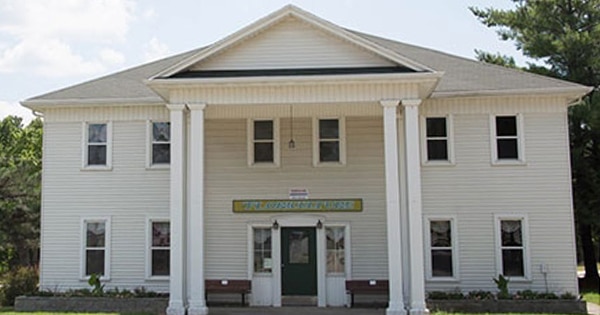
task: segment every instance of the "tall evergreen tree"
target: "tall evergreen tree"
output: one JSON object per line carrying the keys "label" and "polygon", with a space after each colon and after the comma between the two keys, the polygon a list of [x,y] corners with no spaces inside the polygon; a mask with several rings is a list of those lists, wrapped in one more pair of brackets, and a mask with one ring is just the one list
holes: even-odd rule
{"label": "tall evergreen tree", "polygon": [[[470,8],[472,12],[484,25],[497,29],[500,39],[514,41],[517,47],[524,55],[542,62],[545,66],[529,64],[528,71],[544,74],[594,87],[593,91],[584,98],[580,104],[570,108],[569,117],[574,206],[578,237],[583,254],[586,273],[585,284],[598,288],[600,281],[594,242],[600,242],[600,93],[599,89],[600,81],[600,0],[511,0],[515,5],[514,9],[507,10]],[[485,53],[477,52],[482,57]]]}

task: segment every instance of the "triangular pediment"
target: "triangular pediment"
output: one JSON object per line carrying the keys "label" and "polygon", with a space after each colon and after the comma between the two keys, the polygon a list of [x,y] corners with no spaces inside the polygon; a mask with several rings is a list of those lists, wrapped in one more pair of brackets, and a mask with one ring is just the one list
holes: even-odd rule
{"label": "triangular pediment", "polygon": [[214,55],[191,66],[188,70],[195,71],[277,69],[324,68],[390,67],[395,67],[397,64],[363,48],[327,33],[292,16],[290,16],[262,32],[237,44],[222,52]]}
{"label": "triangular pediment", "polygon": [[216,72],[229,71],[263,71],[293,69],[302,69],[310,71],[314,69],[374,69],[374,72],[397,69],[393,71],[412,72],[430,71],[431,69],[402,56],[393,51],[366,40],[336,25],[319,18],[294,6],[289,5],[216,43],[201,52],[162,72],[154,77],[186,77],[190,73],[204,72],[211,76]]}

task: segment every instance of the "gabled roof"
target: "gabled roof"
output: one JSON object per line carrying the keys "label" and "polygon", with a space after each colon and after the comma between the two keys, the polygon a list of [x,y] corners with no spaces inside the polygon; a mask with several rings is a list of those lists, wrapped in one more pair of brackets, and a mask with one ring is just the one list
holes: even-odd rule
{"label": "gabled roof", "polygon": [[265,29],[278,20],[291,15],[304,20],[373,52],[415,70],[429,72],[444,72],[443,77],[433,92],[432,97],[522,94],[568,94],[578,98],[592,89],[582,85],[472,60],[433,50],[341,28],[293,6],[287,6],[280,10],[212,45],[125,70],[90,81],[31,98],[21,103],[25,106],[34,107],[39,105],[98,104],[164,104],[164,100],[145,83],[149,80],[175,74],[182,70],[244,38]]}

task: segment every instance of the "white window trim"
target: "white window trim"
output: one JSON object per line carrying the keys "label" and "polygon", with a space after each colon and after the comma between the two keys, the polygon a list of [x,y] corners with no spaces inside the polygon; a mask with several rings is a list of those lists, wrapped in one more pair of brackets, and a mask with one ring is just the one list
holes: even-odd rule
{"label": "white window trim", "polygon": [[[506,113],[508,114],[500,113],[495,114],[490,114],[489,121],[490,119],[490,136],[491,158],[491,165],[526,165],[524,136],[525,132],[524,125],[524,119],[523,114],[519,113]],[[517,141],[518,159],[510,160],[512,159],[498,159],[497,145],[496,126],[496,116],[516,116],[517,137]]]}
{"label": "white window trim", "polygon": [[81,218],[80,237],[80,280],[86,281],[90,278],[86,273],[86,258],[87,236],[87,223],[105,222],[105,252],[104,275],[100,277],[100,280],[105,281],[110,281],[110,272],[111,268],[110,264],[111,260],[111,217],[109,216],[107,217],[85,217]]}
{"label": "white window trim", "polygon": [[[247,161],[249,167],[259,167],[257,168],[266,167],[266,168],[279,167],[280,165],[280,129],[279,118],[254,118],[247,120]],[[273,121],[273,163],[266,162],[262,162],[254,163],[254,121]]]}
{"label": "white window trim", "polygon": [[531,272],[530,261],[529,244],[530,240],[529,235],[529,227],[527,215],[521,214],[494,214],[495,243],[496,263],[496,271],[494,278],[503,273],[502,258],[501,235],[501,220],[515,220],[521,221],[523,249],[524,277],[506,277],[515,282],[527,282],[531,281]]}
{"label": "white window trim", "polygon": [[[82,140],[81,144],[82,154],[82,163],[81,170],[92,171],[108,171],[112,170],[112,121],[86,121],[82,123]],[[88,126],[91,124],[106,124],[107,139],[106,146],[107,146],[106,153],[106,165],[88,165],[88,134],[89,130]]]}
{"label": "white window trim", "polygon": [[[440,115],[422,116],[420,117],[421,149],[421,164],[424,166],[455,166],[454,137],[453,116],[451,113],[446,115]],[[448,159],[444,161],[445,160],[433,160],[429,161],[427,151],[427,129],[426,118],[446,118],[446,125],[447,153]]]}
{"label": "white window trim", "polygon": [[[147,120],[146,125],[146,132],[147,136],[146,147],[146,169],[155,169],[159,170],[170,169],[170,163],[164,163],[154,164],[152,163],[153,153],[153,123],[170,122],[165,120]],[[169,145],[171,145],[171,141],[169,141]]]}
{"label": "white window trim", "polygon": [[[343,166],[347,165],[346,164],[346,130],[345,117],[328,117],[313,117],[313,167]],[[320,140],[319,133],[319,120],[329,120],[337,119],[339,122],[339,162],[321,162],[320,159],[319,144]]]}
{"label": "white window trim", "polygon": [[327,257],[326,253],[327,249],[327,240],[325,235],[324,239],[325,243],[323,247],[325,251],[325,272],[327,277],[344,277],[347,279],[351,279],[352,271],[351,264],[351,231],[350,224],[346,223],[329,223],[325,225],[324,224],[324,228],[331,227],[343,227],[345,231],[344,240],[344,249],[345,269],[344,273],[333,273],[327,271]]}
{"label": "white window trim", "polygon": [[[438,215],[427,215],[425,218],[424,231],[425,253],[426,281],[437,282],[456,282],[460,281],[459,269],[459,260],[458,253],[459,255],[458,244],[457,221],[456,216]],[[452,242],[451,246],[452,254],[452,267],[453,277],[434,277],[432,274],[431,246],[430,223],[432,221],[450,221]]]}
{"label": "white window trim", "polygon": [[[146,280],[151,280],[168,281],[170,276],[153,276],[152,273],[152,223],[157,222],[168,222],[170,225],[170,219],[167,217],[146,217],[146,243],[145,252],[146,262],[145,267],[146,273],[145,271]],[[169,251],[171,248],[169,245]]]}
{"label": "white window trim", "polygon": [[[248,267],[247,271],[249,280],[257,276],[271,276],[275,273],[273,271],[274,267],[273,265],[270,272],[254,272],[254,229],[267,229],[272,229],[272,224],[262,223],[251,223],[247,225],[247,241],[248,239],[247,247]],[[274,261],[274,241],[273,243],[274,234],[272,230],[271,231],[271,256],[272,264]]]}

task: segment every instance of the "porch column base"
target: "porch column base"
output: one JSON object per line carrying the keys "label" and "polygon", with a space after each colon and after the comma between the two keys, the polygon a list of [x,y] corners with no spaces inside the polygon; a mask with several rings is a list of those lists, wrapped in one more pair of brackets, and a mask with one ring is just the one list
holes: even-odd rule
{"label": "porch column base", "polygon": [[166,314],[169,315],[185,315],[186,311],[182,301],[169,301],[169,304],[166,310]]}
{"label": "porch column base", "polygon": [[207,315],[208,313],[208,308],[205,306],[189,306],[188,309],[188,315]]}
{"label": "porch column base", "polygon": [[411,308],[409,313],[411,314],[409,315],[429,315],[430,313],[430,312],[424,305],[423,307]]}
{"label": "porch column base", "polygon": [[407,313],[402,304],[403,303],[394,303],[391,301],[390,300],[388,308],[386,310],[386,315],[407,315]]}

